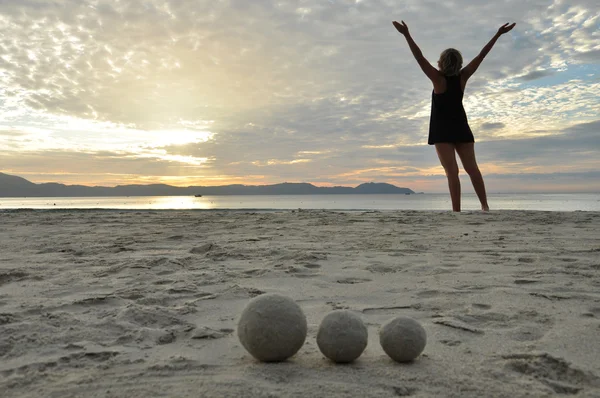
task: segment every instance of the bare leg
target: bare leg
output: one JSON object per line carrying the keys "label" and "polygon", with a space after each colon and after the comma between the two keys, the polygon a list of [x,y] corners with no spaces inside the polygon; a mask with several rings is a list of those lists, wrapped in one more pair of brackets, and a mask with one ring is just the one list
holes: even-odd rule
{"label": "bare leg", "polygon": [[470,177],[472,183],[476,193],[480,201],[483,211],[489,211],[485,186],[483,178],[476,161],[474,150],[474,143],[458,143],[456,146],[456,151],[458,154],[465,170]]}
{"label": "bare leg", "polygon": [[455,148],[453,143],[436,143],[435,145],[438,156],[447,176],[451,198],[453,211],[457,212],[461,212],[461,192],[460,181],[458,175],[459,171],[455,155]]}

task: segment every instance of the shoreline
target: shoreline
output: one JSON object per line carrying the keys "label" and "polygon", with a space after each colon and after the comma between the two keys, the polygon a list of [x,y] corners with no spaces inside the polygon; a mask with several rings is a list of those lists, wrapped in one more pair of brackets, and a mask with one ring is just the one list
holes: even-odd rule
{"label": "shoreline", "polygon": [[51,208],[0,208],[0,214],[5,213],[32,212],[151,212],[185,212],[200,213],[204,212],[211,213],[215,212],[234,213],[242,213],[246,214],[263,212],[268,213],[362,213],[366,214],[375,213],[393,214],[396,213],[423,213],[442,214],[447,213],[460,215],[475,214],[523,213],[600,213],[599,210],[527,210],[505,209],[491,210],[487,212],[479,210],[464,210],[460,212],[454,212],[451,210],[418,210],[399,209],[395,210],[391,209],[325,209],[303,208],[291,208],[287,209],[275,208],[215,208],[211,209],[191,208],[187,209],[171,208],[155,209],[147,208]]}
{"label": "shoreline", "polygon": [[[167,210],[280,211],[302,210],[359,211],[447,211],[452,209],[449,194],[425,194],[423,195],[322,195],[234,196],[208,197],[197,198],[193,197],[78,198],[5,199],[0,201],[0,210],[13,209],[90,209]],[[491,195],[487,198],[493,211],[520,210],[531,211],[600,211],[600,194],[573,195],[540,195],[536,194],[520,195]],[[480,211],[481,207],[475,194],[464,194],[462,200],[462,211]]]}

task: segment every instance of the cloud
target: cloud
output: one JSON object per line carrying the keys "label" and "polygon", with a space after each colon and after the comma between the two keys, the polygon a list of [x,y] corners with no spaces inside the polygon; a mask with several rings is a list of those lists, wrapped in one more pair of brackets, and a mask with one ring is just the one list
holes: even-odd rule
{"label": "cloud", "polygon": [[[79,151],[42,151],[38,152],[4,151],[0,155],[0,163],[12,166],[8,173],[28,177],[37,182],[53,181],[93,183],[99,177],[104,185],[131,183],[162,182],[177,185],[218,185],[232,183],[264,184],[284,181],[297,182],[309,182],[326,185],[356,185],[368,181],[383,181],[430,192],[445,192],[445,177],[433,147],[428,145],[379,147],[352,149],[330,147],[327,151],[307,151],[286,152],[289,142],[278,140],[273,142],[279,146],[269,146],[268,140],[259,142],[254,148],[267,147],[263,152],[256,152],[249,156],[236,155],[236,151],[244,151],[244,138],[237,148],[230,142],[209,141],[193,145],[189,144],[166,148],[168,154],[199,157],[208,154],[216,154],[214,159],[199,165],[187,164],[159,156],[140,157],[138,152],[114,151],[83,152]],[[478,160],[491,189],[495,191],[558,190],[569,188],[581,191],[600,190],[599,179],[592,179],[600,166],[596,155],[600,146],[600,120],[572,126],[555,135],[524,139],[503,139],[475,144]],[[77,172],[65,173],[64,164],[68,164]],[[465,192],[471,192],[470,183],[465,179]],[[80,175],[85,175],[86,179],[82,181]],[[239,169],[245,170],[241,177]]]}
{"label": "cloud", "polygon": [[520,170],[524,172],[531,171],[539,172],[544,171],[552,172],[565,171],[588,171],[600,168],[600,162],[595,154],[600,150],[600,120],[591,122],[579,124],[565,129],[562,133],[531,138],[507,140],[503,139],[485,142],[478,144],[478,155],[479,161],[485,163],[510,164],[513,169]]}
{"label": "cloud", "polygon": [[598,63],[600,60],[600,49],[596,49],[598,50],[592,50],[581,52],[576,56],[577,59],[583,62],[594,63]]}
{"label": "cloud", "polygon": [[553,75],[556,72],[549,70],[536,70],[519,77],[520,80],[527,81],[532,81],[544,77]]}
{"label": "cloud", "polygon": [[499,123],[487,122],[480,125],[480,128],[484,130],[495,130],[504,128],[506,125],[503,123]]}
{"label": "cloud", "polygon": [[[573,74],[576,66],[594,63],[599,52],[597,4],[592,0],[522,2],[515,0],[492,2],[461,0],[446,4],[431,0],[386,1],[256,0],[149,0],[143,1],[51,0],[0,1],[0,131],[20,131],[21,135],[0,135],[0,148],[11,152],[1,159],[12,170],[32,173],[59,158],[71,173],[124,173],[142,179],[174,177],[183,182],[186,174],[229,181],[264,181],[297,180],[330,183],[368,179],[418,178],[441,171],[434,150],[426,145],[432,86],[417,66],[404,39],[391,26],[392,19],[404,19],[427,58],[434,64],[441,51],[448,47],[460,48],[466,62],[475,57],[503,22],[517,21],[516,29],[500,39],[466,87],[465,104],[486,168],[511,172],[522,158],[528,168],[552,167],[548,159],[561,153],[553,147],[564,146],[563,156],[585,172],[596,161],[591,151],[585,152],[576,142],[597,145],[596,141],[567,128],[597,118],[599,81],[581,72]],[[120,155],[110,158],[119,168],[92,155],[104,151]],[[465,13],[471,16],[468,26],[464,22]],[[560,139],[570,134],[576,139]]]}
{"label": "cloud", "polygon": [[21,131],[20,131],[1,130],[0,131],[0,137],[21,137],[26,135],[27,134]]}

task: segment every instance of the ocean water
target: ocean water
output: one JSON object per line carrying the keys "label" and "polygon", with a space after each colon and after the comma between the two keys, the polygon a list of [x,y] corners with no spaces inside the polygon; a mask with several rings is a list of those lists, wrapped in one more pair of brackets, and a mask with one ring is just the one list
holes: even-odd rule
{"label": "ocean water", "polygon": [[[0,198],[0,209],[138,209],[142,210],[177,209],[220,210],[230,209],[241,210],[270,210],[315,209],[340,210],[348,211],[357,210],[423,210],[446,211],[451,209],[449,194],[425,194],[403,195],[388,194],[386,195],[286,195],[260,196],[256,195],[234,196],[207,196],[198,198],[183,196],[155,197],[97,197],[75,198]],[[582,211],[600,211],[600,194],[584,193],[582,194],[490,194],[488,200],[492,210]],[[462,209],[466,211],[481,209],[475,194],[462,194]]]}

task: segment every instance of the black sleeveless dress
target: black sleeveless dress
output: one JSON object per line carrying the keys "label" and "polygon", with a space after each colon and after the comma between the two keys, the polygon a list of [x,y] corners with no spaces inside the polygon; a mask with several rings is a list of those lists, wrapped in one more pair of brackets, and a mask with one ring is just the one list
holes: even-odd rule
{"label": "black sleeveless dress", "polygon": [[428,143],[430,145],[437,143],[445,143],[474,142],[474,137],[468,123],[467,117],[462,102],[463,96],[460,75],[454,76],[445,76],[446,80],[446,91],[440,94],[432,93],[432,102]]}

